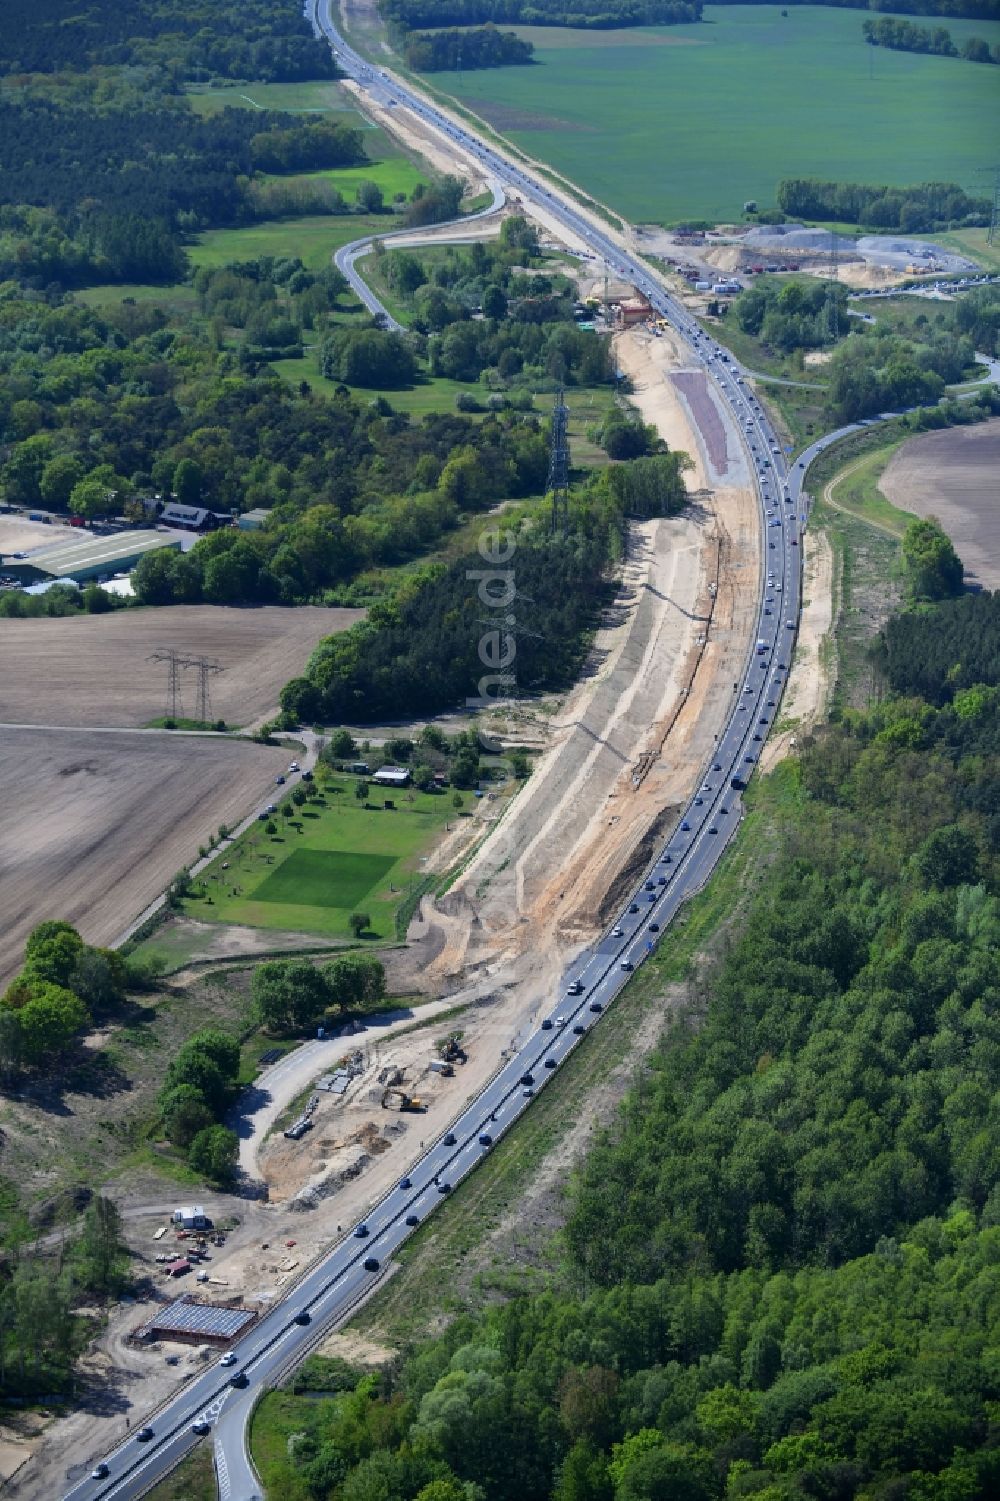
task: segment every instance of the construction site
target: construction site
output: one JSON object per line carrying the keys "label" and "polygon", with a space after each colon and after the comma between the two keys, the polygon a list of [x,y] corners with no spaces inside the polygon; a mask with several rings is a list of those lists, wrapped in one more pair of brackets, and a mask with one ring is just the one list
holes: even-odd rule
{"label": "construction site", "polygon": [[[681,515],[630,522],[614,596],[604,609],[580,680],[565,696],[516,700],[484,715],[483,730],[506,747],[529,746],[536,756],[530,778],[510,803],[479,802],[426,859],[426,873],[458,872],[441,896],[423,896],[401,947],[384,951],[389,992],[414,999],[398,1013],[373,1016],[349,1037],[314,1039],[267,1065],[240,1098],[232,1123],[239,1138],[240,1195],[222,1197],[208,1213],[228,1226],[222,1244],[177,1239],[158,1205],[137,1187],[123,1206],[130,1244],[157,1289],[157,1297],[110,1322],[83,1361],[147,1407],[197,1368],[207,1346],[183,1335],[196,1304],[261,1314],[406,1172],[425,1144],[441,1134],[535,1027],[573,959],[601,930],[625,891],[706,771],[754,640],[762,541],[759,516],[740,434],[701,367],[650,314],[628,285],[613,285],[541,208],[536,215],[548,243],[580,256],[580,299],[597,296],[615,321],[615,363],[630,382],[630,402],[671,448],[690,455],[689,505]],[[154,695],[163,713],[164,684],[198,682],[217,713],[235,674],[210,671],[227,657],[206,640],[187,652],[178,640],[174,659],[157,662]],[[57,1423],[46,1439],[53,1467],[80,1443],[82,1414]],[[595,1079],[591,1106],[596,1114],[619,1094],[621,1081]],[[174,1333],[162,1314],[188,1282],[193,1286]],[[365,731],[375,743],[400,731],[387,724]],[[43,1498],[28,1471],[24,1496]],[[156,1330],[155,1339],[135,1339],[141,1329]]]}

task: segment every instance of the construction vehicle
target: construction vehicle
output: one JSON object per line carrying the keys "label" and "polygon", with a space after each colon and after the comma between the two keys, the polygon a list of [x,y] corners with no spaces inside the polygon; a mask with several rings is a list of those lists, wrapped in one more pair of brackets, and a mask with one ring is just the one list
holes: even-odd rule
{"label": "construction vehicle", "polygon": [[453,1075],[454,1069],[451,1063],[439,1058],[434,1058],[429,1061],[428,1067],[431,1072],[442,1076],[449,1077]]}
{"label": "construction vehicle", "polygon": [[384,1091],[381,1102],[383,1108],[398,1111],[402,1113],[413,1112],[422,1112],[426,1107],[419,1098],[410,1096],[400,1088],[391,1086]]}
{"label": "construction vehicle", "polygon": [[459,1042],[458,1036],[452,1035],[438,1045],[439,1056],[445,1063],[467,1062],[468,1056],[466,1052]]}

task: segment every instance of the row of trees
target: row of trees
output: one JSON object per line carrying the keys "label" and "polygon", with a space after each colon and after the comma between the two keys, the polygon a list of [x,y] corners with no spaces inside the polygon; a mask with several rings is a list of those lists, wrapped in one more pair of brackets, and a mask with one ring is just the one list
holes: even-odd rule
{"label": "row of trees", "polygon": [[0,1002],[0,1077],[11,1078],[24,1066],[40,1069],[56,1067],[65,1051],[90,1023],[93,1013],[109,1013],[124,1000],[129,976],[125,962],[116,951],[87,946],[71,923],[47,920],[36,927],[26,942],[23,968],[8,986]]}
{"label": "row of trees", "polygon": [[578,29],[610,29],[635,26],[685,24],[701,20],[702,0],[380,0],[380,12],[395,26],[404,30],[441,27],[470,27],[485,23],[562,26]]}
{"label": "row of trees", "polygon": [[959,51],[948,30],[942,27],[922,27],[901,19],[890,17],[883,17],[877,20],[866,19],[862,27],[864,38],[869,44],[892,49],[954,57],[960,56],[967,60],[986,63],[1000,63],[1000,44],[992,48],[986,40],[976,37],[967,38]]}
{"label": "row of trees", "polygon": [[927,183],[901,188],[882,185],[868,185],[803,178],[782,180],[777,184],[776,199],[780,211],[788,217],[844,222],[871,229],[895,229],[909,234],[989,223],[990,203],[988,199],[971,197],[954,183]]}
{"label": "row of trees", "polygon": [[440,30],[430,33],[412,33],[405,35],[403,51],[407,65],[417,71],[474,70],[532,63],[534,45],[511,32],[500,32],[492,23],[480,28],[461,30]]}
{"label": "row of trees", "polygon": [[275,960],[259,964],[252,973],[251,994],[257,1019],[272,1032],[290,1035],[309,1031],[319,1023],[333,1024],[346,1013],[370,1009],[385,995],[385,974],[383,964],[374,956],[348,953],[319,966],[304,960]]}

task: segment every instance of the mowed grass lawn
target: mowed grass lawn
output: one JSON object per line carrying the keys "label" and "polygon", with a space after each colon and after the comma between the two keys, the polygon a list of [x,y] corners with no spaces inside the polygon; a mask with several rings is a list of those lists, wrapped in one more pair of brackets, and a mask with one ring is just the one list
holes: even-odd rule
{"label": "mowed grass lawn", "polygon": [[309,80],[292,83],[272,83],[254,82],[213,88],[206,85],[190,85],[186,91],[191,108],[204,115],[215,114],[228,107],[280,110],[294,113],[309,112],[356,112],[354,105],[340,90],[334,80]]}
{"label": "mowed grass lawn", "polygon": [[[340,191],[347,202],[355,202],[359,184],[366,181],[374,182],[381,188],[387,207],[399,192],[409,198],[417,184],[422,182],[427,186],[428,174],[419,170],[414,164],[404,157],[391,157],[384,160],[368,162],[356,167],[323,169],[310,172],[274,177],[268,179],[291,184],[327,180]],[[385,233],[402,228],[402,224],[391,222],[382,228]]]}
{"label": "mowed grass lawn", "polygon": [[[264,823],[257,823],[234,846],[222,851],[196,885],[197,894],[183,903],[184,915],[197,919],[337,937],[350,937],[349,916],[360,909],[370,914],[372,932],[382,939],[393,937],[396,910],[421,872],[420,856],[429,852],[447,822],[457,816],[450,791],[436,794],[370,787],[367,807],[357,802],[354,778],[334,775],[318,784],[323,801],[295,808],[291,820],[275,813],[276,835],[268,836]],[[396,807],[384,808],[387,796]],[[462,795],[471,804],[472,794]]]}
{"label": "mowed grass lawn", "polygon": [[[900,184],[944,179],[987,193],[987,182],[974,171],[988,163],[989,122],[997,119],[997,69],[965,61],[871,48],[862,40],[863,11],[795,6],[783,17],[779,6],[708,6],[702,25],[586,33],[547,28],[512,28],[536,43],[535,65],[474,72],[433,75],[436,88],[447,88],[527,152],[550,164],[632,221],[673,222],[684,218],[737,219],[747,198],[770,206],[778,179],[795,176]],[[945,23],[958,47],[972,34],[1000,43],[1000,24],[946,18]]]}

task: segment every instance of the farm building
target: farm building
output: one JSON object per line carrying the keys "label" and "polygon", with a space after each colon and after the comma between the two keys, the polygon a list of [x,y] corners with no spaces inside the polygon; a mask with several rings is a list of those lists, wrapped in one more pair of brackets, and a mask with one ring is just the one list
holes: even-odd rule
{"label": "farm building", "polygon": [[7,558],[3,570],[23,583],[32,583],[46,579],[70,580],[80,585],[129,571],[146,554],[164,547],[178,547],[178,541],[149,530],[138,530],[106,536],[70,536],[65,540],[33,551],[22,558]]}
{"label": "farm building", "polygon": [[186,1296],[157,1309],[149,1320],[134,1331],[130,1338],[136,1342],[168,1340],[191,1344],[213,1344],[220,1347],[225,1346],[244,1333],[258,1316],[254,1311],[240,1306],[228,1307],[201,1302]]}
{"label": "farm building", "polygon": [[373,782],[380,785],[396,787],[403,787],[409,784],[411,777],[410,771],[406,768],[387,765],[379,768],[372,777]]}

